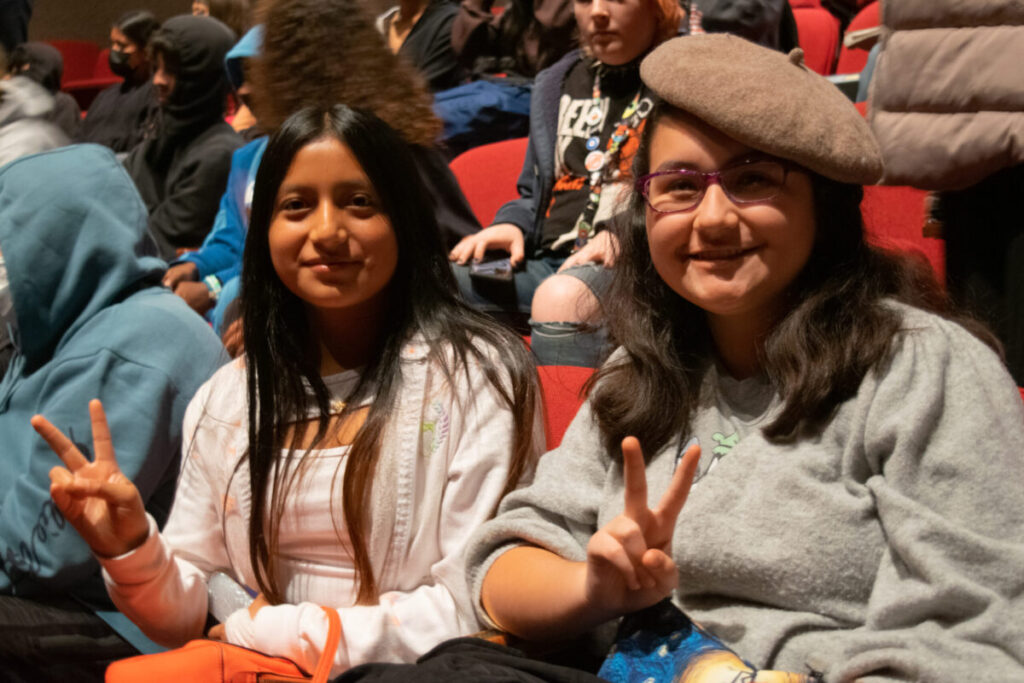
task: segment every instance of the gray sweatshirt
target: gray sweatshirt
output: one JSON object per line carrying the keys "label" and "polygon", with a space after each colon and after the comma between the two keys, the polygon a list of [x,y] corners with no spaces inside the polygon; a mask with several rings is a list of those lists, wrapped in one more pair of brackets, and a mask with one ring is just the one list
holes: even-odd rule
{"label": "gray sweatshirt", "polygon": [[[866,376],[856,396],[841,405],[821,436],[784,446],[769,443],[759,431],[778,411],[780,401],[765,379],[734,380],[710,370],[691,432],[650,458],[647,473],[651,505],[662,497],[684,444],[697,439],[703,448],[698,478],[677,523],[671,552],[680,570],[674,599],[681,608],[756,666],[797,672],[824,671],[828,681],[1024,681],[1024,407],[1016,387],[995,354],[958,325],[902,305],[905,323],[890,364]],[[556,450],[542,457],[533,484],[506,497],[496,518],[478,530],[468,550],[469,576],[479,612],[480,583],[495,558],[516,544],[533,543],[574,561],[584,560],[589,536],[624,509],[620,456],[606,451],[588,405],[584,405]]]}

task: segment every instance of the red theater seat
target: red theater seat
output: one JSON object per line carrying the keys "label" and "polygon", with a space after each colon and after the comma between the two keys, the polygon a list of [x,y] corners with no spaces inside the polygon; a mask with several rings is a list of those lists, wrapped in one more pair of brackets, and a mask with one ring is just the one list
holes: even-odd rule
{"label": "red theater seat", "polygon": [[100,48],[97,44],[91,41],[73,40],[52,40],[46,42],[56,48],[62,55],[64,66],[62,81],[62,86],[73,81],[92,78]]}
{"label": "red theater seat", "polygon": [[506,202],[518,197],[516,186],[526,152],[527,138],[519,138],[488,144],[468,150],[454,159],[450,167],[482,227],[491,225],[498,209]]}
{"label": "red theater seat", "polygon": [[[874,43],[873,40],[854,47],[841,46],[835,72],[839,74],[860,73],[866,65],[869,52]],[[876,1],[864,6],[851,21],[846,30],[846,36],[853,32],[880,26],[879,3]]]}
{"label": "red theater seat", "polygon": [[544,405],[546,442],[549,450],[559,445],[565,432],[584,400],[581,394],[584,385],[593,373],[595,369],[572,366],[538,366]]}
{"label": "red theater seat", "polygon": [[805,62],[808,67],[820,74],[827,75],[833,73],[833,67],[838,49],[840,24],[839,19],[828,11],[820,7],[794,7],[792,7],[798,30],[799,43],[805,54]]}

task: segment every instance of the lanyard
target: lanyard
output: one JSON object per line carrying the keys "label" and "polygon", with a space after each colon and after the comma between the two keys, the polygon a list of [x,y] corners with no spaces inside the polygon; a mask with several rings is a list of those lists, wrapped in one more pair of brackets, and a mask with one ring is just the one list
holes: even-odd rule
{"label": "lanyard", "polygon": [[636,132],[650,110],[649,106],[641,112],[639,107],[642,87],[637,92],[630,103],[626,106],[620,119],[614,128],[604,151],[598,150],[603,119],[601,112],[601,77],[599,73],[595,78],[592,94],[592,102],[586,117],[586,122],[590,128],[586,146],[589,152],[585,158],[584,165],[589,174],[589,190],[587,202],[576,223],[576,236],[573,247],[574,252],[583,247],[595,233],[594,218],[597,212],[604,181],[611,174],[605,171],[613,167],[618,160],[620,149],[631,133]]}

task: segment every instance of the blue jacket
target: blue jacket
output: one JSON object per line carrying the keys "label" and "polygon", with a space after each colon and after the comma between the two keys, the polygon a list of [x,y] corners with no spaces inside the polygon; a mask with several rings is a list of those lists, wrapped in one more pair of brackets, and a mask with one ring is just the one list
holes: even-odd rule
{"label": "blue jacket", "polygon": [[199,387],[227,359],[217,337],[181,299],[158,285],[167,266],[157,258],[136,256],[146,235],[147,212],[130,177],[108,149],[95,145],[79,145],[24,158],[0,169],[0,248],[8,271],[18,347],[0,387],[0,594],[31,596],[63,592],[92,595],[102,588],[97,565],[88,547],[65,521],[50,501],[48,471],[61,462],[28,423],[32,414],[44,414],[91,458],[92,442],[87,402],[94,397],[104,402],[120,467],[137,485],[148,508],[160,522],[169,508],[177,475],[185,407]]}
{"label": "blue jacket", "polygon": [[187,261],[196,264],[201,280],[213,274],[222,285],[240,274],[244,243],[248,227],[248,217],[255,177],[268,142],[268,137],[260,137],[234,152],[226,189],[222,197],[212,230],[208,234],[199,250],[183,255],[177,262]]}
{"label": "blue jacket", "polygon": [[554,157],[558,124],[559,102],[565,77],[571,69],[581,58],[580,50],[573,50],[553,65],[539,72],[534,83],[530,108],[530,128],[527,149],[517,187],[520,197],[505,204],[496,213],[493,223],[511,223],[516,225],[524,232],[526,253],[530,254],[536,250],[542,236],[544,210],[550,203],[552,189],[554,185]]}

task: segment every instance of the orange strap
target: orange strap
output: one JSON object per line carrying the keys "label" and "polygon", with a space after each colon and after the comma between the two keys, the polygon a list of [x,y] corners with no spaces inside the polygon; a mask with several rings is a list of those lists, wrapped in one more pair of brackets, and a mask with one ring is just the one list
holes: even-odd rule
{"label": "orange strap", "polygon": [[337,610],[322,607],[328,619],[329,625],[328,634],[320,660],[312,676],[312,683],[327,683],[337,649],[339,645],[341,636],[341,623]]}

